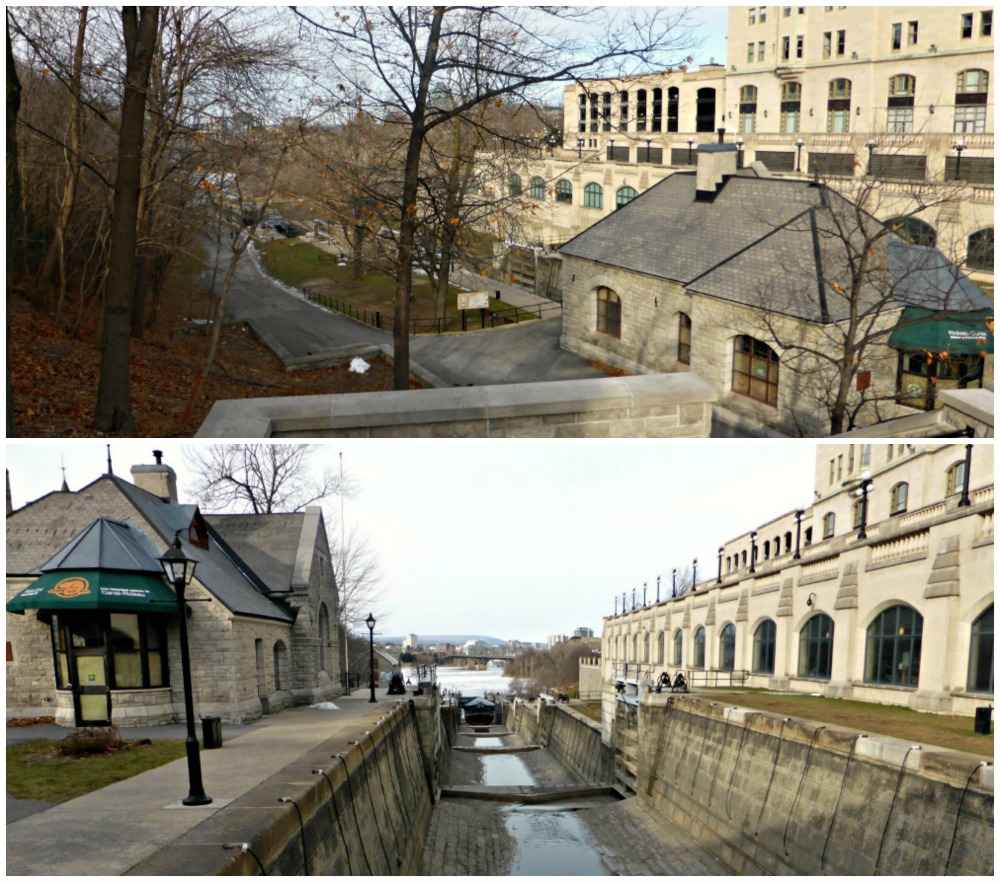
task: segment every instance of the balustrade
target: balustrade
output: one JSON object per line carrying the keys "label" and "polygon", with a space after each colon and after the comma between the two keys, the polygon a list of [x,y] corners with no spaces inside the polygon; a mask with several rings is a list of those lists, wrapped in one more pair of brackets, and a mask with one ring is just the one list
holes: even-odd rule
{"label": "balustrade", "polygon": [[869,562],[869,566],[888,562],[906,557],[927,553],[929,540],[929,531],[923,531],[881,543],[872,546]]}

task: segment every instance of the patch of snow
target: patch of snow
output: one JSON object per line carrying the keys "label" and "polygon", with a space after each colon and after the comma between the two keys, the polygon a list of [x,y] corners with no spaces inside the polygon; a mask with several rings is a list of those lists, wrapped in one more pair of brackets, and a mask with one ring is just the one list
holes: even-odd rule
{"label": "patch of snow", "polygon": [[370,365],[363,359],[359,357],[354,357],[350,363],[349,370],[356,373],[363,374],[367,372],[370,368]]}
{"label": "patch of snow", "polygon": [[327,701],[328,702],[321,702],[316,704],[310,705],[310,707],[321,710],[341,710],[335,703]]}

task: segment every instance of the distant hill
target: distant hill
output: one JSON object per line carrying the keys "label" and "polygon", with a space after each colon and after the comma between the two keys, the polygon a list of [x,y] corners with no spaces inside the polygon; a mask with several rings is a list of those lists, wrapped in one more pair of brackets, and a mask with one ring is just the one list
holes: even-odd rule
{"label": "distant hill", "polygon": [[[471,640],[477,641],[494,646],[503,645],[506,641],[502,639],[483,635],[447,635],[421,634],[416,634],[421,645],[431,645],[448,643],[460,646]],[[390,636],[380,636],[380,641],[384,643],[401,644],[405,635]]]}

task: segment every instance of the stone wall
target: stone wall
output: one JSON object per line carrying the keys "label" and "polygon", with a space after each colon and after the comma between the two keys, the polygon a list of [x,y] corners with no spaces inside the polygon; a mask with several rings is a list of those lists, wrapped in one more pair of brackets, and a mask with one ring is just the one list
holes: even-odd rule
{"label": "stone wall", "polygon": [[541,744],[581,781],[594,784],[612,784],[614,775],[614,760],[612,750],[602,740],[600,724],[586,717],[566,704],[542,704],[539,722],[542,733]]}
{"label": "stone wall", "polygon": [[[433,799],[421,763],[422,749],[418,732],[418,713],[412,701],[398,706],[366,737],[331,759],[330,743],[318,747],[240,798],[228,811],[219,812],[131,871],[140,875],[175,875],[179,854],[189,875],[260,875],[261,865],[267,875],[414,875],[419,872]],[[247,841],[250,851],[224,850],[218,843]],[[295,801],[275,808],[280,797]],[[234,830],[234,818],[242,819]],[[326,774],[313,774],[317,768]]]}
{"label": "stone wall", "polygon": [[670,822],[681,827],[740,874],[933,875],[958,874],[993,875],[993,768],[979,757],[935,748],[914,746],[894,738],[861,734],[836,727],[723,705],[696,698],[647,694],[641,698],[638,795]]}

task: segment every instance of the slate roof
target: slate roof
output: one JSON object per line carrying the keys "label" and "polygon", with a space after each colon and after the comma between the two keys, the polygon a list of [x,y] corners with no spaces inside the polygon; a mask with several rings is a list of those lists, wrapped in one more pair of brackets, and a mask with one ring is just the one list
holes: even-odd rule
{"label": "slate roof", "polygon": [[206,515],[205,519],[221,538],[259,575],[266,581],[271,590],[286,591],[291,589],[295,560],[305,515],[300,512],[265,515]]}
{"label": "slate roof", "polygon": [[71,569],[84,570],[111,570],[149,573],[162,576],[163,570],[157,559],[160,553],[150,539],[142,532],[130,524],[99,517],[87,528],[75,537],[54,556],[37,568],[37,573]]}
{"label": "slate roof", "polygon": [[[713,202],[695,201],[695,173],[675,173],[569,241],[559,253],[680,283],[692,291],[817,322],[842,319],[847,316],[848,300],[835,289],[850,290],[849,256],[862,252],[861,223],[879,230],[883,226],[839,194],[810,182],[760,178],[750,169],[728,177]],[[940,309],[968,311],[989,307],[993,302],[938,250],[911,245],[894,236],[884,236],[876,245],[873,263],[886,269],[865,273],[861,301],[863,305],[922,305]]]}

